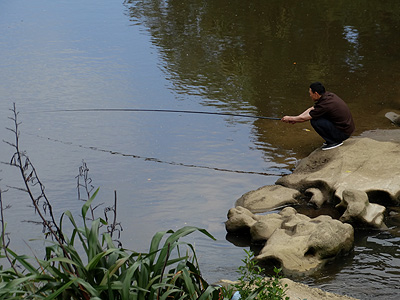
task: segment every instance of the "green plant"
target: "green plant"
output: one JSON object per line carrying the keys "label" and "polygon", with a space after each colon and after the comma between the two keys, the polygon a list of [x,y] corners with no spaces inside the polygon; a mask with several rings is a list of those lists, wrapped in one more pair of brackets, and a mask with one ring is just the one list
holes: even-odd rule
{"label": "green plant", "polygon": [[259,266],[253,258],[254,256],[253,252],[245,250],[247,256],[241,261],[245,264],[237,269],[240,275],[239,282],[233,286],[240,294],[240,298],[248,300],[252,299],[267,300],[287,300],[290,298],[285,296],[285,292],[288,285],[282,286],[279,280],[282,278],[279,274],[282,269],[274,268],[275,275],[270,279],[266,279],[264,276],[264,269]]}
{"label": "green plant", "polygon": [[[105,219],[95,216],[95,208],[92,204],[99,190],[92,192],[91,181],[87,175],[88,169],[84,163],[78,176],[78,189],[84,188],[86,195],[82,205],[80,226],[70,211],[63,212],[58,223],[56,223],[51,204],[45,194],[45,190],[31,161],[19,147],[19,123],[17,119],[18,114],[14,103],[13,112],[14,129],[10,129],[14,134],[16,141],[7,143],[16,149],[9,165],[18,167],[23,180],[24,188],[19,188],[27,193],[43,228],[48,244],[45,248],[45,259],[31,258],[25,255],[19,255],[10,249],[7,238],[2,196],[0,189],[0,213],[2,229],[0,242],[1,258],[5,258],[10,264],[9,268],[0,267],[0,299],[58,299],[67,300],[94,299],[109,300],[185,299],[216,300],[220,297],[218,288],[211,286],[202,278],[194,248],[190,243],[181,242],[182,238],[196,231],[214,239],[206,230],[189,226],[177,230],[161,231],[153,236],[148,253],[141,253],[124,249],[119,242],[116,246],[113,235],[118,229],[120,224],[116,221],[116,193],[113,206],[105,209]],[[110,210],[113,214],[113,218],[109,223],[106,215]],[[64,231],[66,220],[72,228]],[[84,182],[79,181],[80,176]]]}
{"label": "green plant", "polygon": [[[11,257],[12,265],[19,263],[23,268],[22,273],[13,268],[0,271],[0,299],[24,298],[31,299],[179,299],[211,299],[216,292],[215,288],[209,286],[202,277],[197,262],[192,245],[180,241],[181,238],[195,231],[199,231],[212,238],[205,230],[192,227],[185,227],[176,231],[166,231],[155,234],[151,242],[149,253],[138,253],[115,247],[108,232],[99,234],[101,219],[95,219],[90,226],[78,227],[71,213],[67,211],[65,215],[73,225],[73,231],[66,241],[62,248],[57,242],[51,242],[50,246],[46,247],[46,256],[44,260],[36,259],[40,267],[36,269],[27,256],[20,256],[7,248],[6,253]],[[88,206],[94,197],[82,206],[82,220],[86,217]],[[188,246],[190,251],[181,256],[179,249],[183,245]],[[74,246],[77,242],[84,250],[84,254],[79,253]],[[165,243],[161,242],[165,237]]]}

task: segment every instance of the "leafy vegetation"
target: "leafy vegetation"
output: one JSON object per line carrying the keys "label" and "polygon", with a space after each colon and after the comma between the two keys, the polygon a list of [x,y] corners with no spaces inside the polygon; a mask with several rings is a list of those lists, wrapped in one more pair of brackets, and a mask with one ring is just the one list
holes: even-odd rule
{"label": "leafy vegetation", "polygon": [[191,244],[180,241],[186,236],[197,231],[213,239],[215,238],[204,229],[188,226],[175,231],[160,231],[153,236],[148,252],[141,253],[124,249],[119,241],[119,234],[122,229],[116,218],[117,197],[115,193],[114,205],[104,209],[104,218],[94,216],[98,206],[92,206],[99,189],[94,190],[88,175],[89,170],[84,162],[77,177],[79,199],[83,201],[79,223],[69,210],[61,215],[59,222],[55,221],[51,204],[46,196],[44,188],[34,167],[25,153],[20,150],[17,114],[14,104],[12,111],[15,128],[11,129],[15,136],[15,141],[9,144],[16,150],[9,164],[19,169],[24,183],[22,190],[28,194],[36,213],[40,219],[47,242],[44,259],[18,254],[9,248],[9,241],[6,232],[5,208],[0,189],[0,221],[2,226],[0,244],[1,253],[0,258],[9,262],[9,268],[0,267],[0,299],[60,299],[67,300],[106,299],[114,300],[181,299],[218,300],[231,299],[235,288],[239,291],[242,299],[283,299],[284,291],[280,286],[277,277],[266,285],[261,276],[262,269],[258,267],[247,252],[248,256],[244,261],[245,265],[238,270],[243,274],[238,284],[232,287],[222,288],[208,284],[202,277],[194,248]]}
{"label": "leafy vegetation", "polygon": [[250,251],[244,250],[246,253],[246,257],[242,261],[245,265],[239,267],[238,271],[241,275],[238,283],[234,286],[240,294],[241,299],[275,300],[280,300],[282,299],[287,300],[290,298],[285,296],[285,292],[288,285],[282,286],[279,280],[281,277],[279,274],[282,269],[274,268],[275,275],[270,279],[266,279],[264,275],[265,274],[265,270],[259,266],[253,258],[254,254]]}

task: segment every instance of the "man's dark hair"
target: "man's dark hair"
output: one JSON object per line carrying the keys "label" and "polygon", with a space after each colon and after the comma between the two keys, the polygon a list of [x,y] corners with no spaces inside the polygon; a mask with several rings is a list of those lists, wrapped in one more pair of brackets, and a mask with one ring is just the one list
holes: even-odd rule
{"label": "man's dark hair", "polygon": [[323,95],[325,92],[325,88],[321,82],[315,82],[310,85],[311,90],[314,94],[316,91],[319,95]]}

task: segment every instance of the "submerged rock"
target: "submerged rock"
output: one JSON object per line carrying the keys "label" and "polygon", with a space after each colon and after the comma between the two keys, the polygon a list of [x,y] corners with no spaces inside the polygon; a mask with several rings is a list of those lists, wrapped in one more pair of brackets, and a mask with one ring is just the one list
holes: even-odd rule
{"label": "submerged rock", "polygon": [[291,204],[295,204],[299,202],[295,199],[301,194],[298,190],[286,187],[279,185],[269,185],[247,193],[237,200],[235,206],[240,206],[248,208],[253,212],[258,211],[267,211],[272,208],[276,208],[284,205]]}
{"label": "submerged rock", "polygon": [[385,117],[389,119],[392,123],[398,126],[400,126],[400,115],[395,113],[396,112],[389,112],[385,114]]}

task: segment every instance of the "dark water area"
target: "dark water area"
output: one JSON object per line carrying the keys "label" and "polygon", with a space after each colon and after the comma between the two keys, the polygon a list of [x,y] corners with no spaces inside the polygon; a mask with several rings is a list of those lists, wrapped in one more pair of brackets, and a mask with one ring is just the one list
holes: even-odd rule
{"label": "dark water area", "polygon": [[[384,116],[387,111],[400,111],[400,26],[400,1],[250,1],[103,1],[80,1],[16,0],[0,2],[0,129],[3,140],[11,140],[9,111],[14,101],[20,113],[21,143],[37,170],[58,215],[67,209],[79,215],[81,203],[76,200],[76,175],[83,159],[88,164],[94,185],[100,189],[97,201],[111,203],[116,189],[119,201],[118,215],[124,229],[121,239],[125,247],[139,251],[147,250],[151,238],[156,231],[192,225],[207,229],[218,241],[212,241],[200,235],[194,235],[187,241],[195,243],[204,275],[210,281],[237,278],[236,271],[249,245],[226,236],[224,225],[228,211],[243,193],[273,183],[281,176],[290,173],[298,162],[323,143],[308,123],[291,125],[277,121],[226,116],[132,112],[49,112],[70,109],[133,108],[191,110],[276,117],[296,115],[312,105],[308,92],[309,83],[319,80],[348,103],[356,123],[356,137],[370,130],[395,128]],[[297,279],[312,286],[362,299],[398,299],[400,278],[400,234],[397,220],[388,220],[389,231],[358,231],[353,253],[329,265],[317,275]],[[4,201],[12,205],[6,216],[13,249],[24,249],[24,241],[41,236],[41,229],[22,221],[36,218],[23,193],[10,189],[3,196]],[[3,164],[0,185],[2,190],[23,184],[15,170]],[[9,161],[13,150],[4,143],[0,148],[0,161]],[[36,241],[31,248],[40,256],[41,242]]]}

